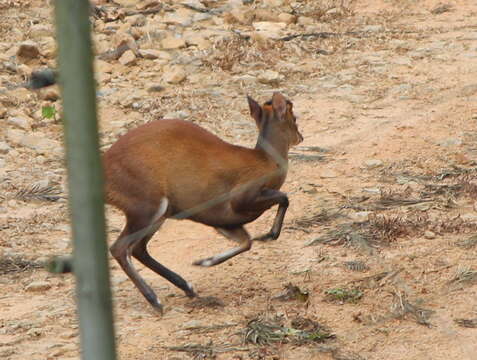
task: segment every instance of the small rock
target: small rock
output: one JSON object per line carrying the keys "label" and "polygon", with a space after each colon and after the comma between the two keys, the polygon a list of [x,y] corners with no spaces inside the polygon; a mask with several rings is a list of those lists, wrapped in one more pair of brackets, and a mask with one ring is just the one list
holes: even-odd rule
{"label": "small rock", "polygon": [[179,25],[185,27],[190,26],[192,23],[192,15],[189,9],[179,9],[175,11],[167,13],[166,14],[163,19],[163,22],[167,24],[174,25]]}
{"label": "small rock", "polygon": [[60,96],[59,91],[57,88],[52,87],[42,90],[41,93],[41,99],[54,102],[58,100]]}
{"label": "small rock", "polygon": [[162,48],[167,50],[178,49],[186,47],[186,43],[184,39],[180,38],[171,37],[167,37],[161,41],[161,44]]}
{"label": "small rock", "polygon": [[26,40],[28,41],[25,41],[20,44],[16,54],[19,57],[28,60],[34,59],[39,57],[40,53],[37,43],[34,42],[30,40]]}
{"label": "small rock", "polygon": [[7,154],[11,149],[11,148],[7,143],[2,141],[1,143],[0,141],[0,154]]}
{"label": "small rock", "polygon": [[144,15],[140,14],[136,15],[134,15],[127,18],[127,22],[133,26],[141,27],[146,25],[147,19]]}
{"label": "small rock", "polygon": [[165,119],[185,119],[189,117],[190,115],[190,113],[188,111],[184,110],[178,110],[180,111],[170,112],[165,115],[164,116]]}
{"label": "small rock", "polygon": [[477,94],[477,84],[473,84],[465,86],[460,90],[460,96],[464,97],[468,97],[473,96],[476,92]]}
{"label": "small rock", "polygon": [[462,39],[463,40],[475,40],[473,41],[477,40],[477,32],[470,32],[466,33]]}
{"label": "small rock", "polygon": [[183,67],[179,65],[175,65],[167,67],[164,70],[163,80],[168,83],[175,84],[177,84],[185,80],[187,76],[184,67]]}
{"label": "small rock", "polygon": [[254,22],[253,25],[258,34],[265,38],[276,39],[280,38],[283,35],[282,32],[287,26],[287,24],[282,22]]}
{"label": "small rock", "polygon": [[462,220],[470,222],[477,222],[477,214],[469,213],[465,213],[467,214],[462,214],[460,217]]}
{"label": "small rock", "polygon": [[160,57],[160,51],[152,49],[140,49],[139,52],[140,54],[143,58],[152,60],[157,59]]}
{"label": "small rock", "polygon": [[193,328],[197,328],[205,325],[201,322],[197,320],[191,320],[182,324],[182,327],[185,329]]}
{"label": "small rock", "polygon": [[34,120],[26,117],[12,117],[7,120],[7,123],[20,129],[27,130],[31,130],[31,124],[33,121]]}
{"label": "small rock", "polygon": [[338,175],[335,171],[328,169],[322,169],[319,174],[320,177],[323,178],[334,178],[338,177]]}
{"label": "small rock", "polygon": [[100,59],[96,59],[95,64],[96,71],[100,73],[112,73],[113,69],[113,66],[109,63],[105,61]]}
{"label": "small rock", "polygon": [[266,6],[273,7],[279,7],[283,5],[284,4],[284,0],[263,0],[263,2]]}
{"label": "small rock", "polygon": [[369,168],[375,168],[380,166],[384,163],[380,160],[376,159],[369,159],[364,162],[365,166]]}
{"label": "small rock", "polygon": [[367,193],[376,194],[381,194],[381,190],[378,188],[363,188],[362,191]]}
{"label": "small rock", "polygon": [[449,138],[447,139],[441,140],[438,144],[441,146],[445,147],[458,146],[462,144],[462,140],[455,138]]}
{"label": "small rock", "polygon": [[347,215],[354,221],[359,222],[360,222],[368,220],[369,216],[372,212],[368,211],[362,211],[358,212],[353,212]]}
{"label": "small rock", "polygon": [[129,50],[125,51],[118,60],[121,64],[126,66],[133,65],[136,61],[136,56],[133,51]]}
{"label": "small rock", "polygon": [[212,15],[207,13],[195,13],[192,20],[194,22],[199,22],[208,20],[212,18]]}
{"label": "small rock", "polygon": [[6,137],[9,142],[15,145],[20,145],[21,141],[21,140],[25,135],[25,131],[17,129],[8,129],[6,133]]}
{"label": "small rock", "polygon": [[149,87],[147,91],[150,92],[160,92],[166,89],[165,88],[165,87],[161,85],[153,85]]}
{"label": "small rock", "polygon": [[271,70],[265,70],[265,71],[258,75],[258,81],[265,84],[277,85],[278,83],[284,79],[284,77],[279,73],[275,71]]}
{"label": "small rock", "polygon": [[473,113],[471,116],[471,117],[473,120],[477,120],[477,113]]}
{"label": "small rock", "polygon": [[380,32],[384,31],[384,27],[381,25],[368,25],[364,27],[363,26],[363,31],[366,32]]}
{"label": "small rock", "polygon": [[288,24],[291,24],[296,22],[297,20],[296,16],[293,15],[288,13],[280,13],[278,16],[278,20],[281,22]]}
{"label": "small rock", "polygon": [[191,45],[196,46],[201,50],[209,49],[212,45],[212,43],[208,40],[202,36],[198,34],[189,34],[188,36],[184,36],[184,40],[185,40],[187,45]]}
{"label": "small rock", "polygon": [[248,84],[252,84],[252,83],[256,82],[257,78],[256,76],[251,76],[253,75],[244,74],[246,75],[238,75],[233,77],[234,80],[236,81],[240,81]]}
{"label": "small rock", "polygon": [[245,7],[238,7],[234,9],[229,13],[225,13],[224,16],[224,21],[229,24],[233,24],[238,23],[245,25],[250,25],[255,18],[255,15],[253,11]]}
{"label": "small rock", "polygon": [[20,145],[27,147],[35,151],[40,154],[44,154],[57,149],[61,146],[60,145],[57,140],[49,139],[47,137],[36,135],[30,134],[32,135],[27,135],[23,136],[20,140]]}
{"label": "small rock", "polygon": [[52,35],[52,31],[50,26],[49,25],[37,24],[33,24],[30,28],[30,36],[33,38],[40,38],[50,36]]}
{"label": "small rock", "polygon": [[426,232],[425,230],[424,237],[427,239],[434,239],[436,236],[434,232],[427,230]]}
{"label": "small rock", "polygon": [[26,334],[29,336],[34,337],[38,337],[42,335],[42,329],[38,328],[32,328],[28,330]]}
{"label": "small rock", "polygon": [[298,16],[297,22],[298,24],[306,26],[307,25],[313,25],[314,23],[314,22],[313,18],[305,16],[300,16],[299,18]]}
{"label": "small rock", "polygon": [[29,292],[42,292],[47,290],[51,288],[51,284],[45,281],[36,281],[32,282],[25,287],[25,290]]}
{"label": "small rock", "polygon": [[7,113],[7,109],[5,108],[0,108],[0,119],[6,118],[5,117]]}

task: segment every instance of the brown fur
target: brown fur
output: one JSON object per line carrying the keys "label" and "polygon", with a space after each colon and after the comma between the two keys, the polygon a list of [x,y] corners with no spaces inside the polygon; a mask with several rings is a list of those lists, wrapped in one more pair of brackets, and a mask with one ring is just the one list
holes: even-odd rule
{"label": "brown fur", "polygon": [[271,231],[258,240],[276,239],[279,235],[288,202],[286,195],[278,191],[285,180],[287,169],[287,158],[289,147],[302,141],[302,137],[297,128],[291,105],[281,94],[275,92],[272,101],[261,107],[252,99],[248,98],[251,114],[260,130],[256,147],[252,149],[230,144],[204,129],[190,122],[179,120],[157,120],[136,128],[120,138],[103,156],[106,186],[106,202],[115,206],[125,213],[127,220],[126,227],[111,249],[121,266],[152,305],[162,309],[154,293],[134,269],[129,259],[131,254],[147,266],[185,291],[188,296],[195,296],[192,288],[178,275],[165,268],[150,257],[145,246],[166,218],[185,218],[214,227],[226,236],[241,243],[239,247],[210,258],[198,261],[196,265],[213,266],[251,248],[251,238],[242,226],[254,220],[271,207],[278,204],[279,209]]}

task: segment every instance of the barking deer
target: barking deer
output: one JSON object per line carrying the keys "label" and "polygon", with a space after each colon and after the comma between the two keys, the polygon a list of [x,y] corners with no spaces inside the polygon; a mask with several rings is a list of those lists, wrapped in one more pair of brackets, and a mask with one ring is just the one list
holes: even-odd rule
{"label": "barking deer", "polygon": [[[199,266],[211,266],[219,264],[250,249],[253,240],[278,239],[289,202],[287,195],[279,190],[284,182],[287,174],[288,152],[291,146],[298,144],[304,139],[298,130],[293,110],[293,104],[277,91],[270,100],[261,107],[253,98],[247,97],[251,116],[255,120],[259,133],[255,148],[248,148],[227,143],[201,127],[190,122],[179,120],[156,120],[129,131],[110,147],[103,156],[106,187],[106,202],[120,209],[126,215],[126,224],[119,237],[110,248],[111,253],[131,280],[152,306],[162,312],[162,306],[155,293],[135,269],[131,261],[131,256],[182,290],[190,297],[197,296],[192,286],[179,275],[157,262],[148,252],[147,244],[166,219],[187,219],[213,227],[222,235],[237,242],[238,246],[219,254],[193,262]],[[270,232],[253,239],[243,226],[253,221],[274,205],[279,206]]]}

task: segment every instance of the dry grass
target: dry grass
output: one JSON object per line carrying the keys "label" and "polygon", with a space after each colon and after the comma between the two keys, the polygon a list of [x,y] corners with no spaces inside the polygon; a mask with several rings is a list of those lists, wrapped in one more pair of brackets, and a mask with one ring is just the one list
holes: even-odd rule
{"label": "dry grass", "polygon": [[321,342],[335,337],[328,329],[313,321],[302,317],[293,319],[290,326],[284,326],[282,321],[278,319],[267,320],[259,317],[249,321],[244,331],[244,342],[249,344],[264,345],[269,345],[275,343],[291,343],[297,345],[303,345]]}
{"label": "dry grass", "polygon": [[318,226],[328,223],[337,219],[344,216],[341,212],[342,209],[333,210],[327,209],[322,209],[321,211],[313,215],[300,217],[294,220],[293,225],[296,229],[297,226],[300,229],[306,229],[311,227]]}
{"label": "dry grass", "polygon": [[449,282],[449,284],[461,285],[468,284],[474,284],[477,280],[477,271],[471,269],[470,267],[465,266],[463,267],[459,267],[454,275]]}
{"label": "dry grass", "polygon": [[0,275],[2,275],[22,272],[40,268],[44,267],[44,264],[36,261],[27,260],[20,257],[6,257],[4,258],[0,258]]}
{"label": "dry grass", "polygon": [[394,298],[391,307],[391,312],[395,318],[404,318],[409,315],[419,324],[427,326],[430,326],[429,319],[434,312],[433,310],[425,309],[417,305],[410,302],[406,293],[401,291],[395,291],[393,294]]}
{"label": "dry grass", "polygon": [[49,201],[51,202],[56,201],[63,197],[61,195],[61,191],[58,187],[49,185],[43,186],[38,184],[34,184],[34,185],[27,187],[21,189],[17,191],[14,197],[19,200],[26,201],[30,201],[34,200],[39,201]]}
{"label": "dry grass", "polygon": [[349,17],[354,15],[354,6],[355,0],[326,0],[324,1],[310,1],[294,3],[293,13],[297,15],[310,17],[321,22],[328,22],[334,20],[341,20],[344,18]]}

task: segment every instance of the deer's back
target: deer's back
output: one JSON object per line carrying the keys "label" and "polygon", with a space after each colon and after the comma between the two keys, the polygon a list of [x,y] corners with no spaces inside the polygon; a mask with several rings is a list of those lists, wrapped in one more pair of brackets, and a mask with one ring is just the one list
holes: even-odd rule
{"label": "deer's back", "polygon": [[103,158],[105,171],[107,201],[125,211],[150,204],[151,207],[157,206],[162,197],[168,197],[171,212],[177,212],[194,207],[226,193],[251,179],[262,177],[277,168],[259,151],[229,144],[206,130],[190,122],[179,120],[157,120],[134,129],[123,136],[105,153]]}

